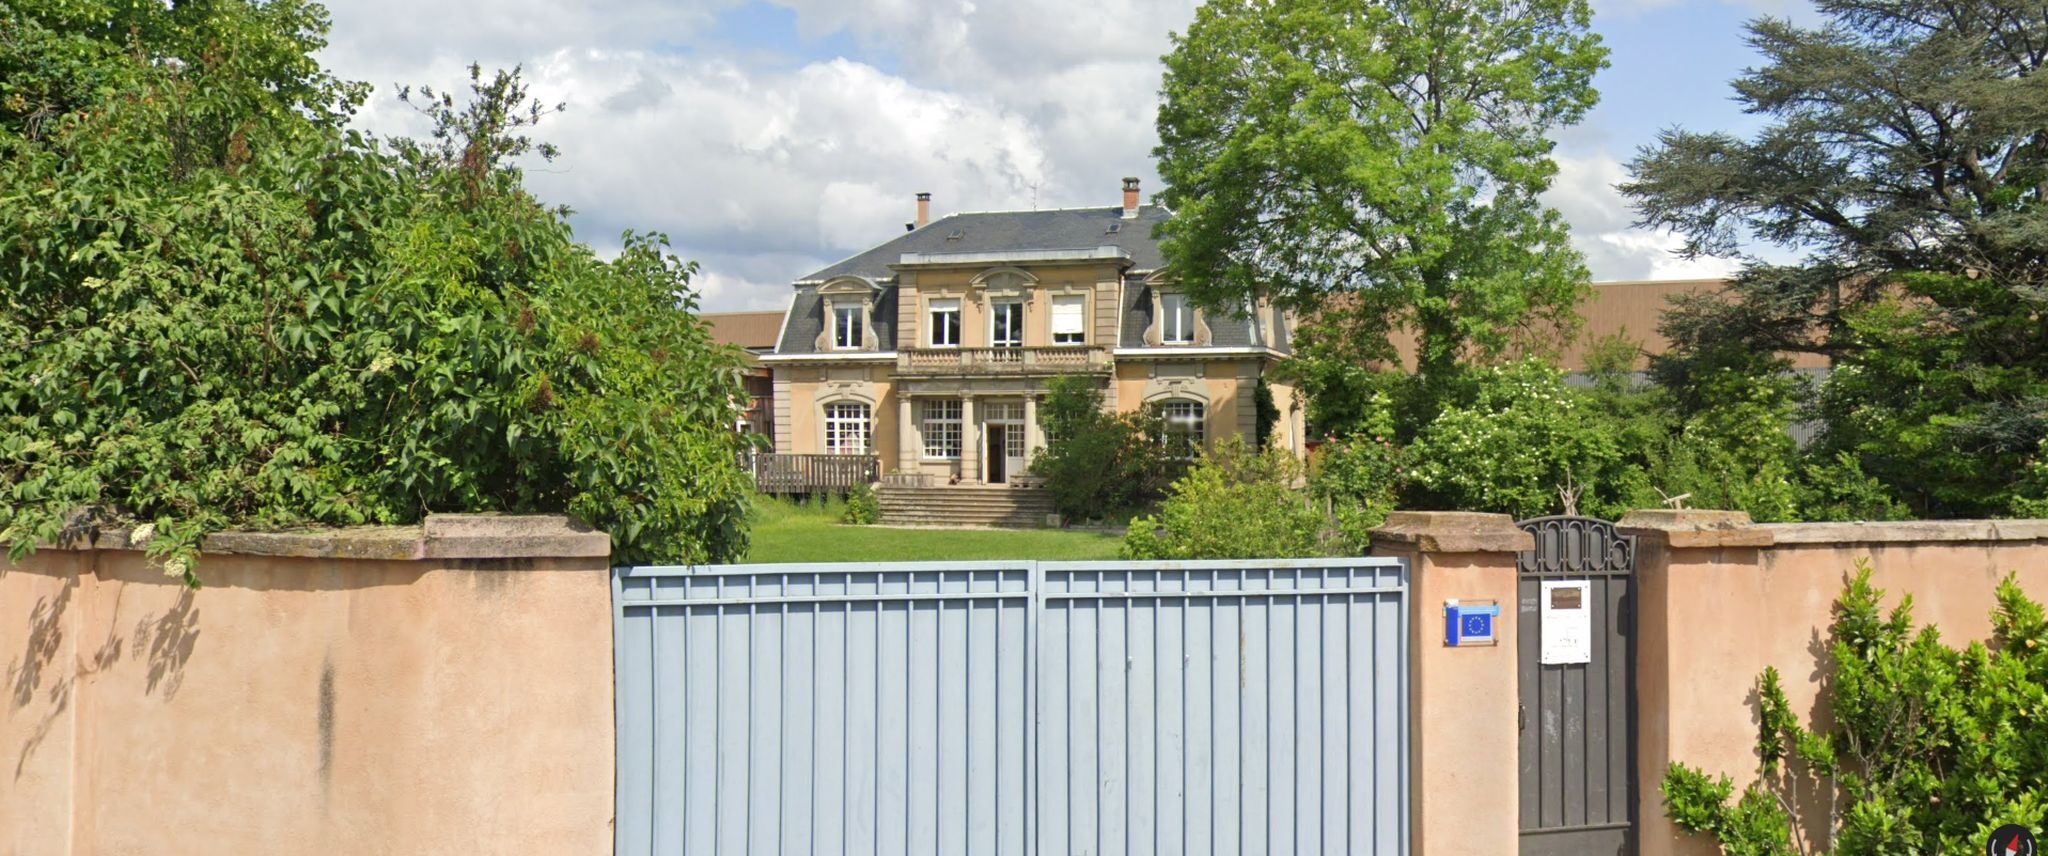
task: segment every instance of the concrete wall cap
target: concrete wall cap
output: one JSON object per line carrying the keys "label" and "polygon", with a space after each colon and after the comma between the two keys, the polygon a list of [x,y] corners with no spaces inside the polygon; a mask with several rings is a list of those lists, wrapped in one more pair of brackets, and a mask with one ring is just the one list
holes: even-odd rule
{"label": "concrete wall cap", "polygon": [[2048,540],[2048,520],[2034,519],[1990,520],[1861,521],[1857,522],[1764,524],[1759,527],[1770,532],[1778,544],[1841,544]]}
{"label": "concrete wall cap", "polygon": [[1385,523],[1370,534],[1375,545],[1412,549],[1422,552],[1520,552],[1535,549],[1533,536],[1517,527],[1512,518],[1504,514],[1437,511],[1396,511],[1390,513]]}
{"label": "concrete wall cap", "polygon": [[425,558],[609,557],[611,546],[609,536],[569,517],[556,515],[429,514],[424,523]]}
{"label": "concrete wall cap", "polygon": [[[610,556],[610,536],[562,515],[431,514],[419,525],[297,529],[269,532],[228,531],[211,534],[201,542],[201,554],[405,561],[445,559],[603,558]],[[84,537],[68,543],[45,545],[41,549],[74,550],[141,550],[131,539],[131,527],[109,526],[90,530]]]}
{"label": "concrete wall cap", "polygon": [[1773,545],[1774,539],[1771,531],[1754,523],[1746,512],[1738,511],[1675,509],[1643,509],[1629,512],[1615,525],[1619,533],[1659,539],[1672,548],[1761,547]]}

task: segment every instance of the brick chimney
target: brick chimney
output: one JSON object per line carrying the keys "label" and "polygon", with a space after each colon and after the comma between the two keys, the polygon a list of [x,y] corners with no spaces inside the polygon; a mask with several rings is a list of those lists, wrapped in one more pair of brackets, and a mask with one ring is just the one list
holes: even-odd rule
{"label": "brick chimney", "polygon": [[916,196],[916,213],[915,226],[921,228],[929,223],[931,192],[918,192]]}
{"label": "brick chimney", "polygon": [[1122,179],[1123,195],[1123,217],[1128,219],[1137,217],[1140,204],[1140,180],[1136,177],[1126,177]]}

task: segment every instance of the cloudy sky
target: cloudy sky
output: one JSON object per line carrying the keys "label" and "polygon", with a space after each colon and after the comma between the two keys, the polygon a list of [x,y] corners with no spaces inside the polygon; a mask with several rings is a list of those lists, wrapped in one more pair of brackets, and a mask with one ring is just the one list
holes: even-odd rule
{"label": "cloudy sky", "polygon": [[[392,95],[396,84],[460,85],[471,60],[490,68],[524,65],[535,94],[568,110],[545,120],[537,135],[562,147],[563,157],[528,174],[541,198],[573,207],[579,237],[608,252],[624,228],[663,230],[684,256],[701,262],[699,284],[707,310],[780,308],[792,279],[895,235],[912,216],[915,191],[933,192],[935,216],[955,211],[1118,204],[1120,176],[1141,175],[1148,192],[1159,187],[1150,159],[1161,56],[1192,17],[1195,0],[434,0],[330,0],[334,28],[323,58],[336,73],[377,86],[361,122],[384,134],[418,130],[418,117]],[[1612,67],[1597,80],[1603,101],[1586,122],[1560,136],[1561,177],[1550,199],[1568,218],[1597,280],[1714,276],[1731,268],[1726,262],[1674,258],[1672,237],[1630,229],[1632,214],[1611,186],[1625,177],[1624,163],[1663,127],[1746,129],[1755,125],[1728,101],[1727,80],[1755,61],[1740,25],[1758,14],[1809,16],[1803,0],[1596,0],[1596,27],[1612,51]]]}

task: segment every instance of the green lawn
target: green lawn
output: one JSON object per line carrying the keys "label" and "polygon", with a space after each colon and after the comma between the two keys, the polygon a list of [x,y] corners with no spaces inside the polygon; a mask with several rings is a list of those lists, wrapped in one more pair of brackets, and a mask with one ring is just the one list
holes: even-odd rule
{"label": "green lawn", "polygon": [[745,560],[754,563],[1023,559],[1052,560],[1115,559],[1121,540],[1118,536],[1091,532],[1048,530],[900,528],[840,525],[841,506],[835,502],[819,506],[804,506],[766,498],[757,500],[751,520],[751,548]]}

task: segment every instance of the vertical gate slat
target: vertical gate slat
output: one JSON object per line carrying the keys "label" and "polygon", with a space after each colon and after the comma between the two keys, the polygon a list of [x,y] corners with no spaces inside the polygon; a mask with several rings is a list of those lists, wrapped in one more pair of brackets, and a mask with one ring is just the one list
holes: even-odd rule
{"label": "vertical gate slat", "polygon": [[[1583,825],[1587,823],[1586,805],[1587,787],[1587,720],[1591,714],[1587,704],[1587,679],[1588,665],[1566,665],[1557,667],[1560,680],[1560,702],[1559,717],[1561,725],[1560,755],[1563,769],[1562,818],[1567,825]],[[1591,607],[1590,591],[1586,606]]]}
{"label": "vertical gate slat", "polygon": [[[1616,619],[1617,628],[1606,638],[1609,670],[1608,709],[1626,712],[1635,709],[1630,689],[1634,665],[1633,648],[1632,581],[1610,588],[1608,595],[1608,614]],[[1612,751],[1609,758],[1609,782],[1610,816],[1618,821],[1632,819],[1634,728],[1624,714],[1623,722],[1612,727],[1610,735]]]}
{"label": "vertical gate slat", "polygon": [[[1525,688],[1521,692],[1518,704],[1520,791],[1520,817],[1525,828],[1529,825],[1529,819],[1540,817],[1542,788],[1528,786],[1528,782],[1542,782],[1541,752],[1542,712],[1539,705],[1530,704],[1533,694]],[[1517,583],[1518,599],[1517,653],[1518,673],[1522,681],[1540,680],[1538,640],[1540,631],[1540,612],[1537,601],[1540,596],[1540,585],[1534,578],[1524,575]]]}
{"label": "vertical gate slat", "polygon": [[[1127,677],[1126,756],[1128,826],[1124,845],[1129,852],[1145,852],[1157,847],[1159,838],[1157,761],[1160,742],[1157,738],[1162,725],[1162,710],[1157,699],[1157,629],[1159,612],[1165,607],[1156,601],[1126,600],[1127,657],[1125,667]],[[1133,590],[1144,590],[1142,586],[1134,580]]]}
{"label": "vertical gate slat", "polygon": [[1128,846],[1130,758],[1128,748],[1130,704],[1129,691],[1128,600],[1122,598],[1102,604],[1099,618],[1100,634],[1096,663],[1101,682],[1099,707],[1096,714],[1101,722],[1097,746],[1100,768],[1094,807],[1097,827],[1096,853],[1123,852]]}
{"label": "vertical gate slat", "polygon": [[652,584],[648,581],[614,578],[615,628],[614,667],[620,677],[616,682],[617,797],[619,805],[615,830],[615,853],[644,853],[653,852],[653,824],[657,816],[654,800],[654,778],[657,767],[654,745],[657,732],[653,719],[658,711],[653,702],[657,679],[654,673],[653,636],[658,621],[647,615],[652,607],[627,607],[627,585],[641,590]]}
{"label": "vertical gate slat", "polygon": [[1607,703],[1612,675],[1609,660],[1608,641],[1612,628],[1612,613],[1604,607],[1612,590],[1617,584],[1612,576],[1592,578],[1588,599],[1588,608],[1593,609],[1592,628],[1595,662],[1586,668],[1586,691],[1583,701],[1586,713],[1586,768],[1585,822],[1590,824],[1607,823],[1614,820],[1609,811],[1610,801],[1609,758],[1612,748],[1610,741],[1610,721],[1613,715]]}
{"label": "vertical gate slat", "polygon": [[1323,703],[1320,715],[1321,725],[1318,785],[1321,796],[1319,837],[1323,853],[1352,853],[1347,830],[1348,802],[1359,784],[1350,774],[1350,760],[1354,754],[1351,736],[1355,726],[1369,721],[1353,716],[1349,701],[1349,664],[1350,638],[1355,631],[1370,628],[1353,628],[1348,617],[1349,598],[1323,598],[1312,608],[1317,611],[1321,630],[1320,649],[1324,654],[1320,692]]}

